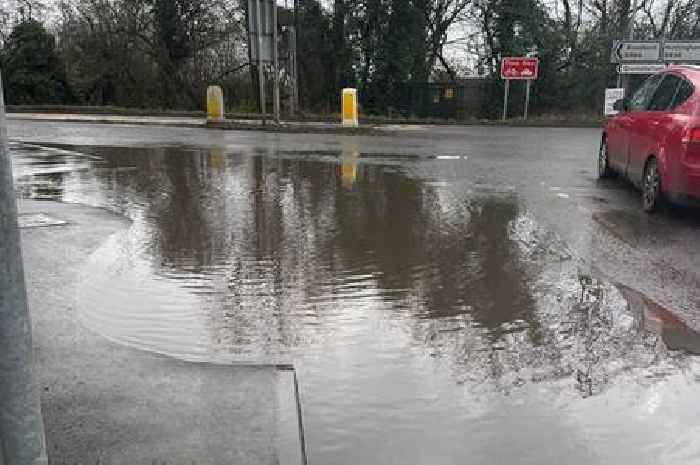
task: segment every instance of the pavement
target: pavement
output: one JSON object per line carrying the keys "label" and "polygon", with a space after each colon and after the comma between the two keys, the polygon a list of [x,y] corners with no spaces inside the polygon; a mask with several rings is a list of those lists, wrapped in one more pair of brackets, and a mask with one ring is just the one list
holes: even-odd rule
{"label": "pavement", "polygon": [[115,344],[85,329],[76,313],[76,280],[83,264],[94,250],[109,236],[130,226],[126,219],[101,209],[53,202],[21,200],[19,204],[26,278],[36,351],[36,368],[39,380],[50,464],[300,464],[301,458],[293,385],[294,374],[290,367],[258,364],[224,365],[185,362]]}
{"label": "pavement", "polygon": [[112,115],[63,114],[53,113],[9,113],[7,119],[21,121],[34,121],[68,123],[137,125],[146,126],[161,126],[187,128],[206,128],[226,130],[251,130],[287,133],[314,133],[361,134],[365,135],[399,130],[400,126],[390,125],[363,126],[359,128],[343,128],[339,123],[315,122],[282,122],[278,124],[268,120],[265,124],[260,119],[231,119],[215,122],[210,122],[203,118],[198,118],[171,116],[146,116]]}
{"label": "pavement", "polygon": [[398,121],[375,119],[365,122],[361,120],[359,128],[343,128],[340,123],[325,121],[283,121],[276,123],[269,119],[264,122],[258,118],[235,117],[219,121],[209,121],[202,117],[180,116],[150,116],[136,115],[34,112],[8,113],[8,120],[44,122],[152,126],[190,128],[203,128],[239,131],[260,131],[276,133],[292,133],[336,135],[387,136],[397,135],[407,131],[424,131],[430,128],[449,127],[463,128],[471,126],[532,127],[568,127],[581,128],[600,127],[600,121],[532,118],[526,121],[515,119],[506,121],[494,120],[478,120],[467,122],[455,122],[443,121],[432,124],[414,121]]}
{"label": "pavement", "polygon": [[10,113],[6,116],[10,120],[17,120],[65,122],[97,123],[112,124],[162,125],[168,126],[191,127],[202,127],[206,125],[206,120],[202,118],[178,117],[135,116],[115,115],[97,115],[75,114],[39,113]]}

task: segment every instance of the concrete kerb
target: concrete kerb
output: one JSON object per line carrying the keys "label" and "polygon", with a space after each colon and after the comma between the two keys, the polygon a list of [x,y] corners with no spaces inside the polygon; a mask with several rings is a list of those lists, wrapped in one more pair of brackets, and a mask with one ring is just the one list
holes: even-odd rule
{"label": "concrete kerb", "polygon": [[310,134],[360,135],[362,136],[373,135],[387,135],[393,131],[384,129],[380,127],[372,127],[364,126],[353,128],[343,127],[339,124],[323,123],[306,123],[284,122],[278,124],[271,122],[267,122],[264,126],[258,122],[252,123],[238,121],[227,120],[218,122],[213,121],[207,122],[206,127],[211,129],[226,130],[249,130],[271,132],[275,133]]}
{"label": "concrete kerb", "polygon": [[179,121],[175,118],[171,119],[160,117],[149,119],[141,116],[137,117],[111,116],[98,115],[93,117],[89,117],[81,115],[72,116],[68,115],[15,113],[9,116],[9,119],[34,121],[91,124],[173,127],[185,128],[248,131],[260,131],[276,133],[291,133],[357,135],[386,135],[393,131],[376,127],[363,126],[356,128],[344,128],[339,124],[299,122],[284,122],[279,124],[269,121],[264,126],[261,120],[238,120],[208,121],[203,118],[199,122],[187,121]]}
{"label": "concrete kerb", "polygon": [[206,118],[192,118],[157,116],[89,115],[85,114],[75,115],[52,113],[35,114],[27,113],[8,114],[8,119],[21,120],[91,124],[100,124],[194,128],[205,128],[221,130],[252,131],[262,131],[276,133],[295,133],[375,136],[391,135],[412,126],[421,126],[425,128],[446,126],[455,127],[493,126],[535,128],[569,128],[573,127],[588,128],[598,128],[605,124],[601,121],[539,120],[533,117],[525,121],[516,119],[503,121],[487,120],[461,121],[386,120],[378,118],[365,119],[360,118],[360,126],[356,128],[343,128],[340,123],[317,121],[285,121],[279,124],[268,122],[263,126],[262,120],[254,118],[244,119],[229,119],[222,121],[206,121]]}

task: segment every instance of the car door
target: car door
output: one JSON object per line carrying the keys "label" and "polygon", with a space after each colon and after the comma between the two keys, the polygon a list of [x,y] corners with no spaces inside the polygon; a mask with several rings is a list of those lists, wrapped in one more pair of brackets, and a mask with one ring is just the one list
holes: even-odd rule
{"label": "car door", "polygon": [[612,123],[613,129],[609,135],[608,143],[609,157],[610,162],[614,169],[624,174],[627,165],[629,149],[630,132],[640,113],[645,110],[658,84],[661,80],[663,76],[658,74],[649,78],[643,83],[639,87],[626,102],[626,110],[615,117]]}
{"label": "car door", "polygon": [[625,110],[621,111],[611,119],[607,126],[605,135],[606,139],[608,154],[608,160],[612,167],[618,167],[620,158],[626,150],[627,132],[629,125],[629,112]]}
{"label": "car door", "polygon": [[640,183],[646,161],[650,155],[659,156],[659,150],[666,138],[668,132],[673,125],[673,119],[668,112],[681,82],[681,78],[671,73],[664,73],[661,81],[656,87],[653,94],[646,107],[637,113],[630,127],[629,133],[628,154],[626,165],[624,171],[629,179],[636,183]]}
{"label": "car door", "polygon": [[689,98],[695,93],[695,86],[686,78],[681,76],[681,81],[673,101],[667,113],[669,122],[666,130],[663,153],[659,155],[660,169],[662,176],[662,186],[671,191],[675,190],[680,191],[684,190],[682,163],[689,152],[686,139],[688,129],[695,120],[696,107],[694,99]]}

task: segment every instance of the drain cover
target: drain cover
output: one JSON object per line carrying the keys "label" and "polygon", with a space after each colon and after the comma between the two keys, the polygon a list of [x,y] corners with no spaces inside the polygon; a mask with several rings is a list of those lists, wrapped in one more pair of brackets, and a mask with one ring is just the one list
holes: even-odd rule
{"label": "drain cover", "polygon": [[41,227],[58,226],[62,226],[67,224],[67,222],[50,216],[46,214],[42,213],[36,213],[32,214],[22,214],[18,215],[18,223],[20,228],[32,228]]}

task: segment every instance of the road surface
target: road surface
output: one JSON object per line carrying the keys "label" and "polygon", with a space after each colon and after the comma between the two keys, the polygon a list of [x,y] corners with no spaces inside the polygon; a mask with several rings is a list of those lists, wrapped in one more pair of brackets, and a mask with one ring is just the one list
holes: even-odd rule
{"label": "road surface", "polygon": [[[237,360],[273,361],[290,358],[299,366],[311,455],[317,463],[453,463],[470,457],[471,463],[686,463],[700,453],[697,429],[699,298],[700,251],[697,246],[700,218],[697,209],[673,207],[652,216],[641,213],[640,194],[621,180],[597,181],[595,172],[600,130],[590,129],[413,126],[386,136],[303,135],[137,126],[10,121],[9,135],[18,152],[18,183],[24,196],[98,205],[131,219],[132,227],[110,237],[84,262],[77,306],[83,324],[96,333],[124,345],[185,360],[224,363]],[[40,162],[52,149],[49,166]]]}

